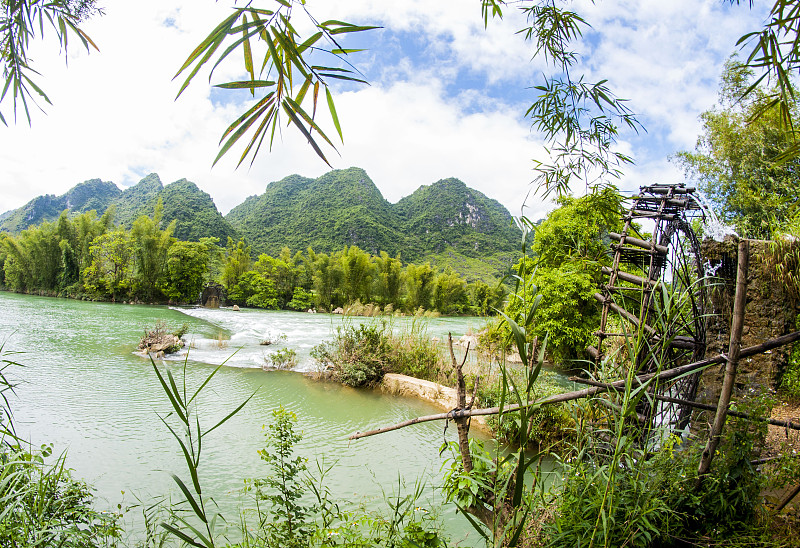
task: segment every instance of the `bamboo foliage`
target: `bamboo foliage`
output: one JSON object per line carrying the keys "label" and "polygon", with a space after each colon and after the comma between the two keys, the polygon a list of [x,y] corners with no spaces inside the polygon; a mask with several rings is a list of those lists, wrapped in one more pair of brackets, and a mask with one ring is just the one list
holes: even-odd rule
{"label": "bamboo foliage", "polygon": [[[305,138],[318,156],[330,166],[322,148],[326,144],[335,150],[334,144],[317,122],[316,115],[321,104],[320,92],[324,90],[327,110],[339,138],[343,143],[343,134],[329,85],[334,80],[366,83],[348,61],[347,56],[362,50],[344,48],[339,42],[344,36],[377,28],[373,26],[361,26],[337,20],[318,21],[306,10],[305,2],[297,0],[274,0],[273,10],[253,7],[236,8],[193,50],[175,76],[186,75],[178,93],[179,97],[202,68],[208,65],[210,81],[215,70],[235,51],[240,49],[247,79],[217,84],[218,89],[247,90],[257,101],[227,128],[220,139],[220,150],[214,161],[214,165],[241,139],[245,145],[236,165],[241,165],[249,156],[252,163],[266,141],[271,149],[282,122],[294,126]],[[313,29],[309,36],[301,36],[291,19],[297,10],[305,14]],[[333,56],[334,64],[316,64],[316,59]],[[304,105],[310,102],[310,113]]]}
{"label": "bamboo foliage", "polygon": [[[11,97],[13,117],[16,122],[17,109],[21,107],[29,124],[31,120],[30,109],[32,105],[41,108],[36,101],[37,97],[49,104],[53,103],[34,79],[40,75],[31,65],[31,59],[28,54],[29,47],[34,40],[45,36],[45,29],[56,36],[60,47],[66,56],[70,33],[74,35],[89,52],[91,47],[99,51],[92,39],[78,26],[82,17],[95,10],[93,1],[79,2],[77,6],[67,0],[8,0],[0,3],[0,65],[4,82],[0,94],[0,105],[7,97]],[[0,110],[0,122],[7,126],[7,121]]]}

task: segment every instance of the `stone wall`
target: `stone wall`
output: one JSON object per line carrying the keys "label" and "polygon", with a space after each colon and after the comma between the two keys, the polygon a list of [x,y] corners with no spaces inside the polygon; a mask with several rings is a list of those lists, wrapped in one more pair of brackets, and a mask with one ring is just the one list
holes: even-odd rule
{"label": "stone wall", "polygon": [[[760,240],[750,240],[750,255],[746,311],[743,330],[742,347],[752,346],[795,330],[795,321],[799,311],[793,295],[788,294],[783,284],[773,274],[775,270],[770,246],[771,242]],[[723,243],[705,239],[701,246],[701,255],[717,271],[710,293],[710,314],[707,319],[706,358],[728,352],[736,276],[738,239],[729,236]],[[740,393],[755,392],[763,388],[777,389],[786,366],[791,346],[787,346],[770,352],[741,360],[737,369],[736,388]],[[701,377],[697,400],[716,404],[720,390],[725,365],[708,368]]]}

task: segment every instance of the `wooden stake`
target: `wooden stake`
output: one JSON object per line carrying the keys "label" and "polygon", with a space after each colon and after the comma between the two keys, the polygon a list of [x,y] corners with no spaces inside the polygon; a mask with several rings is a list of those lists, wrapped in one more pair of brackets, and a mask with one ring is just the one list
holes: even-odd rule
{"label": "wooden stake", "polygon": [[[468,475],[473,469],[473,464],[469,447],[469,417],[463,417],[459,416],[453,418],[457,428],[459,449],[461,454],[462,462],[465,471]],[[467,345],[463,361],[459,364],[456,359],[454,354],[452,337],[451,333],[448,333],[448,346],[451,358],[452,365],[456,372],[457,382],[457,407],[455,411],[467,409],[466,396],[466,386],[463,374],[463,365],[465,364],[469,350],[469,342]]]}
{"label": "wooden stake", "polygon": [[749,260],[749,242],[745,239],[741,239],[738,246],[738,265],[734,305],[728,356],[721,392],[714,421],[709,434],[709,440],[702,454],[698,470],[698,476],[695,487],[699,488],[702,484],[704,477],[709,471],[717,448],[720,442],[721,436],[727,416],[734,384],[739,357],[746,304],[747,282],[747,275]]}

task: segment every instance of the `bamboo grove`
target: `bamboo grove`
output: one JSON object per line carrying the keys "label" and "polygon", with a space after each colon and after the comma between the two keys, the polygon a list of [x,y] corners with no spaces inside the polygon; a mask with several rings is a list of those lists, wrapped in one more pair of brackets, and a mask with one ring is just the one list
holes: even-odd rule
{"label": "bamboo grove", "polygon": [[467,314],[486,315],[504,299],[504,289],[479,281],[469,282],[450,268],[439,271],[429,263],[404,264],[399,256],[391,257],[384,251],[375,257],[353,245],[329,254],[314,252],[312,248],[293,254],[286,246],[276,258],[265,254],[254,257],[246,241],[229,239],[223,247],[218,238],[206,237],[196,241],[180,241],[173,236],[174,222],[164,226],[159,205],[151,216],[140,216],[129,229],[114,225],[113,210],[99,217],[94,211],[71,217],[64,213],[54,222],[32,227],[15,236],[0,234],[0,287],[19,292],[96,300],[157,303],[197,303],[204,287],[211,282],[224,286],[230,303],[258,308],[300,310],[315,309],[329,311],[359,303],[372,303],[384,311],[437,311],[443,314]]}

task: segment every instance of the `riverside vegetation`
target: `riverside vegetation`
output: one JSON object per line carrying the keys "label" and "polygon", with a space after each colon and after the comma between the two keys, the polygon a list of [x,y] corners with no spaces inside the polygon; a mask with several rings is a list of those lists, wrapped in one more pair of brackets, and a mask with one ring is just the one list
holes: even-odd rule
{"label": "riverside vegetation", "polygon": [[262,195],[250,197],[223,217],[210,196],[185,179],[163,186],[157,174],[150,174],[135,185],[121,191],[112,183],[94,179],[77,185],[61,196],[39,196],[20,208],[0,214],[0,231],[17,236],[24,230],[57,220],[65,210],[69,219],[94,210],[99,217],[109,212],[115,226],[129,230],[141,215],[151,216],[158,203],[162,204],[160,229],[175,221],[173,236],[182,241],[196,242],[205,237],[216,238],[224,244],[230,238],[244,238],[253,251],[253,258],[264,253],[277,257],[285,246],[293,250],[309,249],[329,254],[354,245],[376,256],[382,251],[417,264],[429,261],[442,268],[448,266],[470,280],[482,280],[490,284],[504,274],[517,255],[516,243],[520,234],[506,208],[456,179],[445,179],[420,188],[395,204],[388,203],[363,169],[351,168],[329,172],[316,179],[292,175],[269,184]]}

